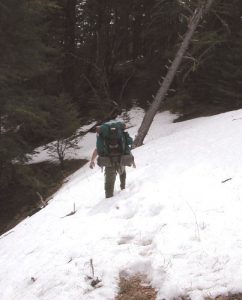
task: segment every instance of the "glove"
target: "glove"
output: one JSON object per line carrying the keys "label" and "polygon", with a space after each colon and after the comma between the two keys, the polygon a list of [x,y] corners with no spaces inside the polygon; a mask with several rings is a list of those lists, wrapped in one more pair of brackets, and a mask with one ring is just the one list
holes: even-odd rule
{"label": "glove", "polygon": [[91,161],[89,165],[89,166],[92,170],[95,166],[95,165],[94,161]]}

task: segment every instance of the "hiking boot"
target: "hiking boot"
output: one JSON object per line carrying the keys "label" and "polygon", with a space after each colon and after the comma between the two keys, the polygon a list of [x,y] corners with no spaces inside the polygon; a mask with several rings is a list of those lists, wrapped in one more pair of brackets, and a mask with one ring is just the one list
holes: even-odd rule
{"label": "hiking boot", "polygon": [[106,198],[110,198],[114,196],[112,195],[106,195]]}

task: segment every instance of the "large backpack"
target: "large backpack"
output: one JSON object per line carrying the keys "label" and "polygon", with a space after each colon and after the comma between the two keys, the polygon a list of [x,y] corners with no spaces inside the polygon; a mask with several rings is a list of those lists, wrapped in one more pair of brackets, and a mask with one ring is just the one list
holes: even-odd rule
{"label": "large backpack", "polygon": [[[99,156],[98,164],[101,166],[109,166],[110,162],[113,157],[120,157],[121,164],[130,165],[133,161],[133,157],[131,154],[131,148],[133,141],[127,132],[125,132],[125,124],[122,122],[115,122],[114,121],[105,123],[98,128],[98,134],[96,144],[97,153]],[[124,162],[124,160],[129,160],[129,162]]]}

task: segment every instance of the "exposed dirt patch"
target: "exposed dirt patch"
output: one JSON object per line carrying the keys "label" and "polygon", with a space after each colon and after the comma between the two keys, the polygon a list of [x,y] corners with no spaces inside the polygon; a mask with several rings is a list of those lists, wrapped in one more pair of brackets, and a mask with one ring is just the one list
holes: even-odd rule
{"label": "exposed dirt patch", "polygon": [[[138,276],[128,277],[120,277],[119,289],[120,287],[119,293],[115,300],[156,300],[157,294],[156,290],[150,285],[144,277],[137,275]],[[230,294],[226,296],[222,295],[218,296],[215,298],[205,297],[204,300],[242,300],[242,293],[237,293],[239,294]],[[177,299],[173,299],[176,300],[189,300],[191,299],[187,296],[182,296]]]}
{"label": "exposed dirt patch", "polygon": [[155,300],[157,295],[157,293],[154,288],[152,288],[150,284],[144,279],[140,276],[135,276],[127,278],[121,277],[120,280],[120,289],[119,294],[116,298],[116,300]]}

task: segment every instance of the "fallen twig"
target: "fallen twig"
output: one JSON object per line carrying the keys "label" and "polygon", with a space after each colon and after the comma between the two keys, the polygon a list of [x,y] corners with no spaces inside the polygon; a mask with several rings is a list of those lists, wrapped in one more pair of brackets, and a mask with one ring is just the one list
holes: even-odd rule
{"label": "fallen twig", "polygon": [[0,239],[1,239],[14,232],[15,231],[9,231],[9,232],[1,236]]}
{"label": "fallen twig", "polygon": [[100,283],[103,281],[101,280],[97,277],[95,279],[95,275],[93,263],[93,259],[90,259],[89,263],[90,263],[91,270],[92,276],[87,276],[86,278],[89,282],[90,280],[90,284],[93,288],[97,288],[101,287]]}
{"label": "fallen twig", "polygon": [[232,178],[228,178],[220,182],[223,183],[224,183],[230,180],[232,180]]}
{"label": "fallen twig", "polygon": [[73,205],[73,211],[66,215],[62,217],[62,218],[73,215],[76,213],[75,202]]}
{"label": "fallen twig", "polygon": [[37,196],[39,197],[40,201],[43,205],[43,207],[46,207],[48,203],[45,202],[42,196],[39,192],[36,192]]}

